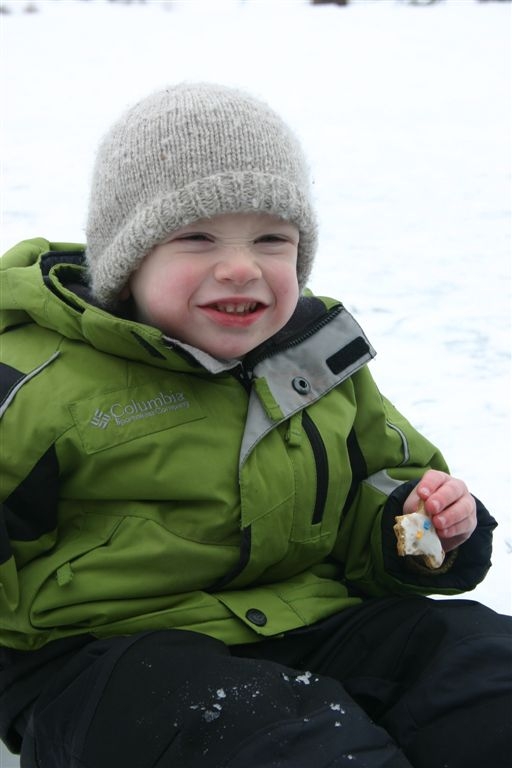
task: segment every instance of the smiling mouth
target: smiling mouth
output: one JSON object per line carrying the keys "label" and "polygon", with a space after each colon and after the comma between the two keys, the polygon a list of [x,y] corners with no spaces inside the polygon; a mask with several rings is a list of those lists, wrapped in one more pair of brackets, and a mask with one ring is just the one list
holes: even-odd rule
{"label": "smiling mouth", "polygon": [[208,305],[208,308],[216,310],[216,311],[228,314],[241,316],[253,313],[259,308],[263,308],[263,305],[258,302],[230,303],[215,303]]}

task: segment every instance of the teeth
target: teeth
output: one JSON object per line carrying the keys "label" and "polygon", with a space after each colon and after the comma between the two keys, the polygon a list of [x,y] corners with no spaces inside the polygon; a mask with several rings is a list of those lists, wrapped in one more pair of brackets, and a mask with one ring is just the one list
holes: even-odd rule
{"label": "teeth", "polygon": [[239,314],[243,314],[249,312],[254,311],[257,305],[256,301],[251,303],[239,304],[216,304],[217,310],[227,313]]}

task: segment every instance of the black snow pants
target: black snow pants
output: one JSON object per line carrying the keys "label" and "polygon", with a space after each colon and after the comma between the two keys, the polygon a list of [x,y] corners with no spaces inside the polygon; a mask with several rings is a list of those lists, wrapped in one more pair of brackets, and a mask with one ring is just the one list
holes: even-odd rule
{"label": "black snow pants", "polygon": [[76,653],[53,678],[33,706],[22,743],[21,768],[411,768],[509,768],[512,763],[512,620],[469,600],[441,601],[415,597],[372,600],[309,628],[252,645],[230,647],[207,636],[188,631],[164,630],[93,641]]}

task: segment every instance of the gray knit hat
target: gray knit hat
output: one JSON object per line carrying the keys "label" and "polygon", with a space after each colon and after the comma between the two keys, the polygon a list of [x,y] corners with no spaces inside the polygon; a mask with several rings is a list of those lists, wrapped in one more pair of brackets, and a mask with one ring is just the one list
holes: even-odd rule
{"label": "gray knit hat", "polygon": [[164,89],[140,101],[113,126],[100,145],[93,175],[87,227],[86,257],[94,296],[105,306],[113,305],[132,272],[136,270],[147,253],[172,232],[197,220],[223,213],[246,212],[265,212],[275,215],[297,225],[300,236],[297,271],[300,288],[304,287],[310,272],[316,244],[316,217],[311,203],[307,165],[298,141],[285,123],[269,106],[242,91],[209,83],[185,84]]}

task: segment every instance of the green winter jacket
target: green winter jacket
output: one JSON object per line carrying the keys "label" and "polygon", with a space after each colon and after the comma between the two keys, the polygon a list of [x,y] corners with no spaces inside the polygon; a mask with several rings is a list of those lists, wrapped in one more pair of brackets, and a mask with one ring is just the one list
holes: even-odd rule
{"label": "green winter jacket", "polygon": [[283,331],[239,362],[225,364],[162,336],[157,329],[106,312],[88,301],[82,247],[36,239],[19,244],[1,259],[0,512],[0,645],[18,649],[35,649],[52,640],[85,633],[100,637],[169,627],[196,630],[232,644],[250,642],[313,623],[369,596],[436,592],[448,594],[474,587],[489,567],[492,520],[480,506],[482,523],[446,573],[426,574],[396,555],[392,524],[412,486],[429,467],[447,470],[443,457],[380,394],[366,365],[374,353],[358,325],[338,301],[310,296],[301,299],[294,317]]}

